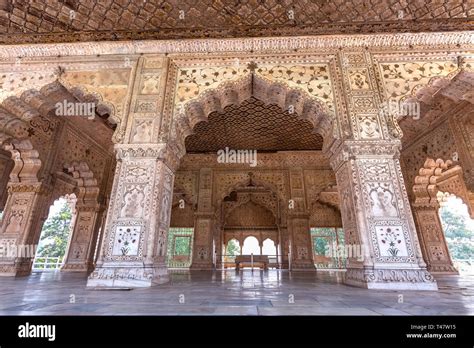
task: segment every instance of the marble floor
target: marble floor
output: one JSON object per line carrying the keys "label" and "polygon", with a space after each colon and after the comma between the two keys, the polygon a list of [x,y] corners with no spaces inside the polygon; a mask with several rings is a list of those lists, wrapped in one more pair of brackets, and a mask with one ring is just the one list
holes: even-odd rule
{"label": "marble floor", "polygon": [[368,290],[346,286],[342,282],[343,272],[292,273],[285,271],[270,270],[265,272],[259,270],[253,271],[246,269],[237,273],[233,270],[210,272],[172,271],[169,283],[150,288],[130,290],[94,290],[86,289],[86,275],[56,272],[34,273],[28,277],[14,279],[10,278],[0,278],[0,315],[474,315],[474,275],[452,276],[437,276],[439,292],[419,291],[392,291]]}

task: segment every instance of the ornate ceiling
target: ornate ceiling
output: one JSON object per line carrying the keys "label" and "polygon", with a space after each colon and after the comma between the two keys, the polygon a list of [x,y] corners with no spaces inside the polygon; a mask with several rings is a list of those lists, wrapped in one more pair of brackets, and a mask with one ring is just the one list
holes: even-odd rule
{"label": "ornate ceiling", "polygon": [[425,134],[431,131],[435,127],[455,113],[461,110],[463,113],[467,110],[474,110],[474,73],[466,71],[462,71],[450,80],[448,79],[439,79],[436,83],[419,89],[416,95],[416,99],[408,100],[411,102],[420,102],[420,113],[419,117],[400,117],[398,121],[403,132],[403,136],[402,140],[406,146],[420,138],[421,134]]}
{"label": "ornate ceiling", "polygon": [[410,32],[466,30],[472,29],[474,10],[473,2],[468,0],[460,1],[445,0],[435,1],[373,0],[328,1],[318,0],[222,0],[218,1],[190,0],[24,0],[0,0],[0,44],[87,41],[145,39],[163,39],[225,37],[282,36],[387,32]]}
{"label": "ornate ceiling", "polygon": [[226,107],[222,113],[212,112],[207,122],[199,122],[194,129],[195,133],[186,138],[186,149],[188,153],[216,152],[227,147],[231,149],[247,149],[265,152],[303,150],[322,150],[323,140],[321,136],[313,132],[313,127],[309,121],[299,119],[295,114],[291,114],[287,111],[283,112],[278,105],[266,105],[258,99],[251,97],[239,106],[233,105]]}

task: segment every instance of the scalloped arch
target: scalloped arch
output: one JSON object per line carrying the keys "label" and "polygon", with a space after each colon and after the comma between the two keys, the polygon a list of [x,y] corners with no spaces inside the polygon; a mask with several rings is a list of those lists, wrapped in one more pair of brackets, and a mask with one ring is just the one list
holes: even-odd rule
{"label": "scalloped arch", "polygon": [[81,101],[88,101],[96,103],[97,106],[96,111],[101,115],[107,115],[118,124],[119,120],[113,116],[114,110],[112,104],[103,101],[101,96],[96,93],[88,93],[85,88],[77,87],[70,89],[66,88],[60,81],[56,80],[43,86],[38,89],[30,89],[22,92],[20,96],[11,96],[5,99],[0,105],[0,146],[11,152],[15,162],[12,172],[11,180],[16,181],[31,181],[37,177],[41,164],[38,153],[34,148],[32,143],[29,138],[31,135],[30,121],[37,117],[44,116],[55,117],[56,103],[61,100],[68,100],[73,99]]}
{"label": "scalloped arch", "polygon": [[236,80],[223,82],[215,88],[207,90],[198,97],[189,101],[175,112],[171,129],[171,143],[176,144],[180,150],[181,158],[185,153],[184,139],[193,133],[193,130],[197,123],[208,120],[209,115],[213,112],[222,112],[225,107],[231,105],[238,105],[253,96],[267,104],[276,104],[284,110],[291,110],[300,118],[310,121],[313,126],[323,137],[326,145],[330,145],[334,139],[333,118],[320,101],[299,88],[290,87],[281,81],[272,81],[256,74],[248,74]]}
{"label": "scalloped arch", "polygon": [[234,210],[242,206],[251,202],[271,212],[275,219],[275,221],[279,221],[278,220],[277,212],[273,211],[273,209],[262,202],[260,202],[252,200],[250,196],[249,197],[249,198],[240,201],[230,209],[227,211],[224,217],[224,222],[231,215]]}
{"label": "scalloped arch", "polygon": [[427,158],[423,166],[419,171],[419,175],[415,177],[415,183],[413,186],[413,190],[415,197],[414,205],[419,206],[438,206],[437,194],[439,191],[451,193],[461,198],[468,208],[470,215],[474,217],[474,208],[471,204],[471,197],[473,193],[469,192],[465,184],[462,169],[460,165],[454,165],[451,160],[447,160]]}
{"label": "scalloped arch", "polygon": [[79,162],[75,161],[73,162],[64,164],[64,172],[72,178],[75,182],[76,186],[74,192],[76,195],[78,203],[97,203],[99,195],[100,190],[98,185],[97,180],[94,176],[94,174],[87,163],[84,161]]}

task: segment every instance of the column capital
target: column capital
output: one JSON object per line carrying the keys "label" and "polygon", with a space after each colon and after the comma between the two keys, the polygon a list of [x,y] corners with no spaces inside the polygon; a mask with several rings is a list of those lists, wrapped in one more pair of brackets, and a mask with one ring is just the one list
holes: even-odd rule
{"label": "column capital", "polygon": [[41,194],[47,194],[51,192],[52,191],[52,187],[41,182],[9,182],[7,187],[8,193],[22,193],[31,192]]}
{"label": "column capital", "polygon": [[335,171],[343,164],[351,159],[382,157],[389,158],[400,158],[401,141],[397,139],[391,140],[347,140],[339,142],[330,150],[330,164]]}
{"label": "column capital", "polygon": [[88,211],[93,212],[98,212],[104,210],[105,207],[102,205],[98,203],[93,203],[85,202],[87,203],[82,203],[78,201],[75,207],[77,212],[84,212]]}
{"label": "column capital", "polygon": [[438,201],[429,197],[425,197],[427,198],[417,198],[416,201],[411,204],[413,208],[413,209],[420,210],[429,210],[436,209],[440,208],[440,205]]}
{"label": "column capital", "polygon": [[302,212],[304,211],[296,212],[291,212],[289,209],[287,216],[290,219],[308,219],[308,221],[310,217],[310,213],[306,211]]}
{"label": "column capital", "polygon": [[200,218],[207,219],[205,218],[212,219],[216,219],[217,217],[217,215],[213,208],[213,210],[211,211],[196,211],[194,214],[195,218]]}
{"label": "column capital", "polygon": [[162,161],[174,172],[176,171],[179,165],[179,151],[169,144],[165,143],[158,143],[154,144],[115,144],[114,148],[116,152],[116,156],[117,160],[121,161],[129,159],[153,159]]}

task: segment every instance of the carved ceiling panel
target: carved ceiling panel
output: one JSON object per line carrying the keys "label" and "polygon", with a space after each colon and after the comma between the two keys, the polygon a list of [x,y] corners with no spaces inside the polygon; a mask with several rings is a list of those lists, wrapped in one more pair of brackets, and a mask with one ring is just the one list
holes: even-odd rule
{"label": "carved ceiling panel", "polygon": [[271,212],[271,211],[251,201],[243,205],[236,207],[227,217],[225,224],[226,227],[271,227],[275,225],[275,218]]}
{"label": "carved ceiling panel", "polygon": [[398,122],[403,132],[403,136],[402,140],[407,146],[420,137],[420,134],[426,133],[437,124],[448,118],[455,112],[463,108],[466,110],[474,110],[474,72],[462,71],[450,80],[441,78],[436,86],[426,86],[419,89],[415,97],[406,101],[420,104],[420,115],[412,115],[400,116]]}
{"label": "carved ceiling panel", "polygon": [[186,139],[186,149],[188,153],[216,152],[227,147],[231,149],[250,149],[264,152],[302,150],[322,150],[323,140],[321,136],[313,132],[313,127],[309,121],[299,119],[295,114],[291,114],[287,111],[283,112],[277,105],[266,105],[258,99],[251,97],[239,106],[233,105],[226,107],[222,113],[213,112],[209,117],[209,122],[199,122],[194,129],[195,133]]}
{"label": "carved ceiling panel", "polygon": [[385,0],[363,1],[359,0],[341,1],[289,0],[243,1],[228,0],[218,1],[174,0],[149,0],[145,1],[127,0],[32,0],[0,1],[0,43],[66,42],[85,41],[145,39],[166,39],[216,37],[282,36],[387,32],[405,32],[469,30],[472,18],[472,2],[445,0],[433,2],[419,1]]}
{"label": "carved ceiling panel", "polygon": [[388,63],[382,62],[379,66],[380,74],[385,86],[386,98],[392,100],[399,100],[406,96],[410,96],[416,92],[416,88],[425,86],[434,80],[454,74],[459,68],[456,58],[443,61],[396,62]]}

